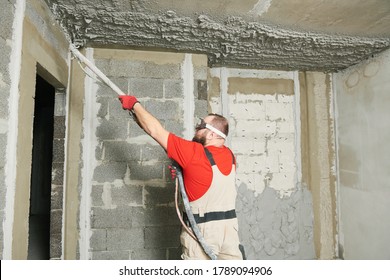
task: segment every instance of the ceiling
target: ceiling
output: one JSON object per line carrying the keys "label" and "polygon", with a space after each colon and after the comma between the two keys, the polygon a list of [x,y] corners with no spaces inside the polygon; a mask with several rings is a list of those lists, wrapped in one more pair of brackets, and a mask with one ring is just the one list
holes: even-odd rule
{"label": "ceiling", "polygon": [[210,67],[218,66],[267,69],[335,72],[357,63],[390,47],[390,0],[202,0],[45,0],[56,18],[68,33],[75,44],[94,47],[125,48],[175,51],[207,54]]}

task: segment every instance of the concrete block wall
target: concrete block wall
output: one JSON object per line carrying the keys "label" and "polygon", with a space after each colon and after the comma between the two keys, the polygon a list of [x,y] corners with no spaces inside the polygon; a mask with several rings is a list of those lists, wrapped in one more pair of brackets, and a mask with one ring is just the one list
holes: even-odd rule
{"label": "concrete block wall", "polygon": [[64,193],[64,176],[65,154],[66,121],[65,111],[66,107],[66,94],[65,89],[57,89],[55,95],[54,118],[53,148],[52,169],[51,201],[50,236],[50,259],[61,259],[63,255],[62,252],[62,245],[63,213],[64,205],[63,201]]}
{"label": "concrete block wall", "polygon": [[228,116],[230,124],[230,135],[228,141],[230,146],[237,157],[238,166],[237,173],[238,200],[237,205],[241,239],[249,259],[315,259],[313,239],[312,200],[310,193],[306,188],[301,187],[300,174],[300,153],[299,82],[296,73],[284,72],[218,68],[211,69],[209,81],[211,110]]}
{"label": "concrete block wall", "polygon": [[[170,176],[168,167],[171,163],[163,149],[151,138],[143,132],[129,115],[122,109],[116,93],[100,83],[89,81],[87,85],[85,106],[92,111],[87,108],[84,123],[83,153],[93,157],[89,162],[85,161],[82,173],[83,181],[81,188],[81,205],[85,200],[90,207],[85,210],[91,215],[84,218],[91,229],[82,232],[80,258],[99,259],[179,259],[181,252],[179,237],[180,225],[174,205],[174,184]],[[167,129],[180,136],[190,135],[193,130],[193,121],[189,124],[183,123],[186,118],[193,120],[207,113],[207,101],[204,93],[207,82],[207,61],[206,56],[134,51],[95,49],[86,53],[106,75],[125,92],[133,93],[144,106],[161,121]],[[86,182],[90,182],[91,188],[87,190]]]}
{"label": "concrete block wall", "polygon": [[0,105],[0,259],[3,259],[3,244],[4,236],[3,223],[5,216],[4,214],[6,202],[5,168],[6,162],[7,137],[8,133],[8,127],[9,111],[8,102],[10,94],[11,82],[10,65],[13,42],[13,26],[15,14],[15,1],[5,1],[2,5],[0,13],[0,24],[2,27],[0,30]]}

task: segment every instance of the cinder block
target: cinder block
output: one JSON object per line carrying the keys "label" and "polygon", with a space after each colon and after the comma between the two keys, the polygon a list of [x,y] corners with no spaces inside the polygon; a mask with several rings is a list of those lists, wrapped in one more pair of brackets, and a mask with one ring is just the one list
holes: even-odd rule
{"label": "cinder block", "polygon": [[183,98],[184,94],[183,84],[182,80],[179,80],[168,79],[164,80],[164,97],[169,99],[170,98]]}
{"label": "cinder block", "polygon": [[167,205],[171,203],[174,203],[174,196],[175,190],[176,189],[172,188],[157,186],[145,186],[145,192],[146,190],[145,199],[145,205],[148,206],[152,207],[156,205]]}
{"label": "cinder block", "polygon": [[167,206],[157,206],[153,207],[149,206],[145,211],[145,224],[151,226],[160,226],[175,225],[179,225],[180,223],[179,219],[178,219],[175,207]]}
{"label": "cinder block", "polygon": [[229,107],[230,116],[236,119],[240,120],[261,120],[266,118],[265,109],[265,107],[263,103],[256,100],[253,100],[247,99],[245,103],[239,104],[233,104],[235,105]]}
{"label": "cinder block", "polygon": [[143,77],[149,77],[165,79],[181,79],[182,74],[181,65],[179,64],[158,64],[151,62],[145,62],[144,65],[144,70]]}
{"label": "cinder block", "polygon": [[[9,1],[6,1],[2,3],[2,11],[0,19],[0,26],[2,27],[0,30],[0,38],[11,39],[12,37],[13,27],[12,29],[14,19],[14,15],[15,7],[13,3]],[[8,56],[1,56],[2,58],[6,58]]]}
{"label": "cinder block", "polygon": [[154,249],[141,249],[135,250],[131,252],[131,259],[134,260],[165,260],[167,256],[167,249],[164,248],[160,249],[156,249],[152,248]]}
{"label": "cinder block", "polygon": [[208,93],[207,91],[208,89],[207,84],[207,80],[195,80],[194,83],[194,87],[196,95],[198,100],[203,100],[207,101],[208,97]]}
{"label": "cinder block", "polygon": [[183,125],[183,121],[181,120],[166,120],[165,119],[164,124],[165,129],[179,136],[183,135],[184,131]]}
{"label": "cinder block", "polygon": [[144,62],[138,61],[134,61],[122,59],[110,59],[106,65],[107,69],[103,68],[106,72],[108,76],[113,77],[144,77],[145,75],[145,67]]}
{"label": "cinder block", "polygon": [[112,204],[115,205],[119,206],[134,205],[143,205],[143,187],[141,186],[131,186],[126,185],[118,187],[112,185],[111,190]]}
{"label": "cinder block", "polygon": [[265,155],[258,156],[260,155],[253,156],[243,155],[245,156],[239,155],[237,158],[238,167],[240,170],[240,172],[242,172],[246,174],[251,173],[261,173],[265,168]]}
{"label": "cinder block", "polygon": [[[118,94],[105,84],[103,82],[99,82],[99,87],[96,94],[99,97],[106,97],[117,98]],[[128,93],[128,78],[126,77],[121,77],[112,76],[108,77],[111,81],[113,83],[122,91],[126,94]],[[119,104],[119,99],[118,102]]]}
{"label": "cinder block", "polygon": [[145,228],[145,248],[165,248],[178,247],[180,242],[180,236],[181,226],[163,226],[155,227],[149,226]]}
{"label": "cinder block", "polygon": [[164,179],[163,174],[164,176],[163,169],[163,165],[159,162],[153,165],[146,165],[141,162],[133,161],[128,161],[128,163],[130,170],[130,179],[133,180],[140,180],[145,181],[155,179]]}
{"label": "cinder block", "polygon": [[99,182],[99,183],[106,182],[113,182],[114,180],[124,178],[127,168],[127,164],[124,162],[104,162],[99,165],[95,168],[94,173],[93,180]]}
{"label": "cinder block", "polygon": [[91,259],[94,260],[129,260],[130,257],[128,256],[130,255],[129,251],[93,251],[92,254]]}
{"label": "cinder block", "polygon": [[163,98],[163,88],[164,90],[163,83],[164,82],[162,79],[150,78],[131,78],[133,79],[129,79],[129,92],[133,95],[134,95],[138,98],[148,97],[149,98]]}
{"label": "cinder block", "polygon": [[93,229],[91,230],[92,234],[90,238],[90,249],[94,251],[102,251],[107,250],[107,233],[106,229]]}
{"label": "cinder block", "polygon": [[134,206],[136,207],[132,207],[132,227],[143,227],[146,225],[145,218],[145,210],[144,206]]}
{"label": "cinder block", "polygon": [[146,239],[144,241],[144,232],[143,228],[137,228],[125,229],[118,228],[114,229],[107,229],[107,250],[111,251],[112,250],[133,250],[145,248]]}
{"label": "cinder block", "polygon": [[64,157],[65,155],[64,148],[65,150],[64,144],[65,146],[65,139],[58,139],[58,138],[53,140],[53,150],[52,161],[55,163],[63,163],[65,159]]}
{"label": "cinder block", "polygon": [[113,209],[105,209],[98,207],[92,207],[91,224],[91,228],[96,229],[103,229],[114,228],[119,229],[123,228],[124,229],[128,229],[132,227],[132,207],[120,207]]}
{"label": "cinder block", "polygon": [[147,161],[151,160],[156,161],[162,161],[166,159],[167,157],[167,155],[165,151],[161,146],[157,145],[151,145],[148,144],[144,145],[139,145],[138,148],[142,150],[142,158],[141,156],[142,161]]}
{"label": "cinder block", "polygon": [[235,136],[242,137],[246,137],[254,139],[255,137],[259,137],[263,136],[265,131],[266,131],[266,120],[264,119],[259,119],[257,120],[238,120],[234,128],[232,129]]}
{"label": "cinder block", "polygon": [[[195,117],[200,118],[204,118],[209,113],[208,110],[208,102],[205,100],[195,100],[195,111],[194,113]],[[219,113],[217,112],[212,112],[215,113]]]}
{"label": "cinder block", "polygon": [[[98,118],[104,118],[108,117],[108,101],[112,99],[111,97],[97,96],[96,100],[97,104],[96,104],[99,108],[97,115]],[[119,103],[119,100],[118,101]]]}
{"label": "cinder block", "polygon": [[51,234],[50,237],[50,259],[60,259],[62,254],[62,234],[60,233],[58,234]]}
{"label": "cinder block", "polygon": [[51,190],[51,209],[63,209],[63,185],[53,185],[52,183]]}
{"label": "cinder block", "polygon": [[50,213],[50,234],[60,234],[62,230],[62,217],[63,213],[62,209],[57,209],[55,210],[51,210]]}
{"label": "cinder block", "polygon": [[136,122],[136,121],[130,118],[129,121],[129,137],[132,138],[147,134],[144,131]]}
{"label": "cinder block", "polygon": [[127,127],[128,119],[112,119],[109,121],[105,119],[100,119],[100,125],[97,127],[96,132],[96,136],[102,140],[124,139],[126,139],[127,135]]}
{"label": "cinder block", "polygon": [[54,119],[54,129],[53,138],[65,138],[66,125],[65,122],[65,116],[55,116]]}
{"label": "cinder block", "polygon": [[121,162],[135,160],[140,160],[141,155],[140,151],[141,149],[139,145],[127,143],[126,141],[105,141],[103,142],[104,152],[104,159],[108,161],[112,161]]}
{"label": "cinder block", "polygon": [[145,108],[150,112],[158,119],[180,119],[181,117],[179,114],[179,108],[180,108],[178,103],[173,101],[166,101],[162,102],[157,100],[150,100],[145,103]]}
{"label": "cinder block", "polygon": [[292,107],[293,105],[293,99],[290,103],[275,102],[271,102],[265,103],[266,118],[270,120],[279,120],[292,121],[293,119]]}
{"label": "cinder block", "polygon": [[91,204],[92,207],[99,206],[103,206],[104,204],[102,199],[103,189],[103,185],[98,184],[94,184],[92,187],[91,195],[91,199],[92,203]]}

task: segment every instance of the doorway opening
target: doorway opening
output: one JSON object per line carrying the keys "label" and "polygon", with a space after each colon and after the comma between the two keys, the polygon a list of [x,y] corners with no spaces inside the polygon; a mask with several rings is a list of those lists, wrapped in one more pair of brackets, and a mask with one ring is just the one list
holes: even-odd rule
{"label": "doorway opening", "polygon": [[50,223],[51,201],[51,189],[53,146],[55,88],[40,76],[36,75],[35,99],[34,112],[33,136],[32,160],[30,186],[30,201],[29,226],[28,259],[39,259],[41,260],[50,259]]}

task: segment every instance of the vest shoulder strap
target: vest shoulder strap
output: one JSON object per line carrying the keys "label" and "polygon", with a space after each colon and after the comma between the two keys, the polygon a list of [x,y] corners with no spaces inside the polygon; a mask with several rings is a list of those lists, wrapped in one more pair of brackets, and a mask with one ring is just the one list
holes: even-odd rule
{"label": "vest shoulder strap", "polygon": [[[205,147],[204,148],[205,152],[208,159],[211,165],[211,166],[215,165],[215,161],[210,151]],[[236,165],[235,164],[235,158],[233,153],[229,148],[230,153],[231,151],[232,157],[232,164]]]}

